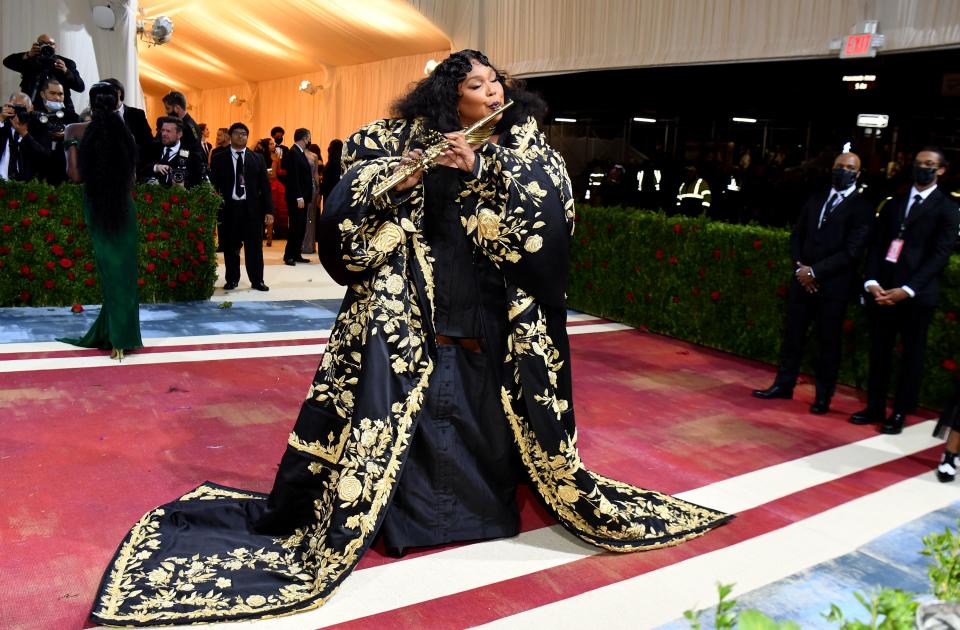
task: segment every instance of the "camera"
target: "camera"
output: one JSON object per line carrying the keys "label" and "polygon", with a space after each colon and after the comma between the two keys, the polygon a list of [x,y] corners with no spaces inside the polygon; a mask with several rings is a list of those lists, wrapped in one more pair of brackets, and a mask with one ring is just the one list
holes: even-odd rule
{"label": "camera", "polygon": [[34,111],[34,115],[41,124],[45,125],[47,132],[52,136],[63,133],[65,129],[65,125],[63,121],[65,115],[63,110],[59,110],[53,113]]}
{"label": "camera", "polygon": [[21,123],[25,123],[29,121],[29,113],[24,105],[19,105],[15,104],[10,106],[14,113],[14,117]]}
{"label": "camera", "polygon": [[56,62],[56,53],[54,48],[52,45],[44,43],[39,45],[38,59],[41,65],[48,69],[53,67]]}
{"label": "camera", "polygon": [[173,184],[184,184],[186,177],[186,170],[182,168],[173,168],[170,172],[170,179]]}

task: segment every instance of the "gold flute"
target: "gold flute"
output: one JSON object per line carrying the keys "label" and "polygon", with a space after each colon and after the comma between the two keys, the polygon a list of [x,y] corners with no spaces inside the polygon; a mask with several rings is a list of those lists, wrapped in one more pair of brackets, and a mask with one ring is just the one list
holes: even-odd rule
{"label": "gold flute", "polygon": [[[423,154],[420,158],[399,166],[390,177],[375,188],[372,193],[374,198],[378,198],[392,189],[419,170],[433,166],[437,158],[450,146],[450,141],[437,132],[432,132],[434,139],[424,150]],[[463,130],[469,144],[479,144],[486,141],[492,134],[495,124],[493,120],[500,115],[509,107],[513,105],[513,101],[509,101],[495,111],[481,119]]]}

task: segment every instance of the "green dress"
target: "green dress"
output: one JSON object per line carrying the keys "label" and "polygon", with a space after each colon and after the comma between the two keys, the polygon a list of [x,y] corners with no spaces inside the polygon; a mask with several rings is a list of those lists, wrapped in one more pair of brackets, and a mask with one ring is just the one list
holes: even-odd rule
{"label": "green dress", "polygon": [[115,231],[108,231],[91,219],[91,203],[84,194],[84,215],[93,243],[96,267],[99,275],[102,295],[102,307],[96,320],[88,332],[80,339],[63,338],[57,340],[86,348],[131,350],[143,347],[140,331],[137,274],[137,235],[136,211],[132,198],[129,202],[128,214],[123,226]]}

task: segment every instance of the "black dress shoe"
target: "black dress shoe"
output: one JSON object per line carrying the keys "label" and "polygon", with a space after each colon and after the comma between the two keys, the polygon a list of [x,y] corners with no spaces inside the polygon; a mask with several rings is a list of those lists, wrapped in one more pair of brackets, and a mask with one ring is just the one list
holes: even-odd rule
{"label": "black dress shoe", "polygon": [[285,259],[284,262],[285,265],[291,266],[295,266],[296,262],[294,260],[290,259]]}
{"label": "black dress shoe", "polygon": [[830,398],[823,398],[821,399],[816,399],[814,403],[810,406],[810,413],[814,414],[821,415],[828,413],[830,408]]}
{"label": "black dress shoe", "polygon": [[901,413],[893,413],[882,425],[880,428],[880,432],[885,434],[894,435],[901,433],[906,419],[906,415]]}
{"label": "black dress shoe", "polygon": [[763,390],[753,390],[752,395],[757,398],[764,399],[793,399],[793,388],[789,388],[785,386],[775,384],[768,388]]}
{"label": "black dress shoe", "polygon": [[228,282],[223,286],[224,290],[232,290],[237,288],[238,284],[237,282]]}
{"label": "black dress shoe", "polygon": [[849,419],[849,422],[856,425],[865,425],[878,423],[883,420],[883,412],[876,412],[870,408],[866,408],[853,414]]}
{"label": "black dress shoe", "polygon": [[251,285],[253,286],[252,287],[252,288],[259,291],[269,291],[269,287],[267,286],[262,282]]}
{"label": "black dress shoe", "polygon": [[302,256],[295,259],[294,260],[295,262],[300,263],[309,263],[310,261]]}
{"label": "black dress shoe", "polygon": [[945,451],[937,470],[937,477],[940,482],[951,482],[955,480],[958,467],[960,467],[960,459],[956,453]]}

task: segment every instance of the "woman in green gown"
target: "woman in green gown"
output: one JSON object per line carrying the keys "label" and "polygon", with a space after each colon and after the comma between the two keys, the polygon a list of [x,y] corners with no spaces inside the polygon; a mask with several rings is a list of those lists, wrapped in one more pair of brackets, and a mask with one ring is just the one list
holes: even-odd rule
{"label": "woman in green gown", "polygon": [[111,359],[122,360],[125,352],[143,347],[140,332],[137,275],[137,235],[136,213],[131,194],[135,174],[136,146],[121,117],[116,114],[119,98],[115,87],[107,83],[96,83],[90,90],[91,122],[70,125],[65,132],[68,169],[68,175],[73,182],[83,182],[83,211],[93,244],[103,301],[99,315],[89,331],[80,339],[58,339],[67,343],[88,348],[111,349]]}

